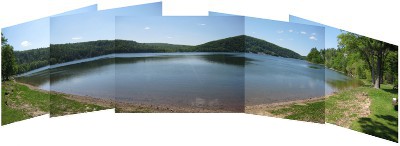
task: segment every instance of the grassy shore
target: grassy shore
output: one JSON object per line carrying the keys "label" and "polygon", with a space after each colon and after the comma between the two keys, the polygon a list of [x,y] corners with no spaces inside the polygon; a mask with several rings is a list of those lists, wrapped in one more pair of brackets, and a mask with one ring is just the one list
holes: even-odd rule
{"label": "grassy shore", "polygon": [[392,141],[398,142],[398,113],[392,104],[392,98],[398,98],[397,90],[391,85],[382,84],[380,89],[375,89],[369,84],[352,89],[343,91],[326,98],[326,122],[330,123],[375,136]]}
{"label": "grassy shore", "polygon": [[111,99],[102,99],[85,96],[72,95],[53,91],[49,92],[27,84],[20,83],[13,81],[8,81],[6,82],[2,82],[2,125],[4,125],[15,122],[50,113],[51,117],[82,113],[115,108],[117,113],[211,113],[234,112],[235,110],[230,111],[215,109],[210,109],[194,107],[184,107],[164,105],[166,106],[158,105],[159,106],[152,105],[117,102]]}
{"label": "grassy shore", "polygon": [[18,121],[38,116],[43,115],[49,112],[49,93],[42,91],[32,90],[26,86],[11,81],[7,81],[2,83],[2,98],[1,102],[2,106],[2,125],[4,125]]}
{"label": "grassy shore", "polygon": [[58,116],[72,114],[81,113],[105,109],[109,107],[105,106],[78,101],[70,99],[69,95],[65,94],[57,93],[50,92],[38,89],[32,86],[19,83],[12,81],[2,82],[2,94],[1,98],[2,110],[2,119],[1,124],[4,125],[42,115],[46,114],[51,113],[51,116]]}
{"label": "grassy shore", "polygon": [[270,111],[273,115],[284,115],[284,118],[288,119],[304,121],[319,123],[325,123],[325,104],[323,100],[321,101],[317,101],[305,103],[296,104],[292,104],[288,106],[279,108],[278,109],[274,109]]}
{"label": "grassy shore", "polygon": [[324,100],[323,96],[322,98],[313,98],[309,99],[292,101],[269,104],[250,106],[246,106],[245,112],[251,114],[252,114],[275,117],[296,120],[319,123],[325,123],[325,108]]}
{"label": "grassy shore", "polygon": [[52,93],[50,99],[51,97],[50,108],[50,116],[53,117],[82,113],[95,111],[113,108],[114,107],[108,106],[103,106],[95,104],[87,103],[71,99],[68,98],[69,95],[60,93]]}

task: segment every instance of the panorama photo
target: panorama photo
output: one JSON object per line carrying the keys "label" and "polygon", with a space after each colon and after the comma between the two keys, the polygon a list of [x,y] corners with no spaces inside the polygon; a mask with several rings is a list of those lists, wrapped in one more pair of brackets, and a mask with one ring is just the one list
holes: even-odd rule
{"label": "panorama photo", "polygon": [[324,25],[294,16],[290,16],[291,22],[321,26],[325,27],[325,48],[314,52],[310,55],[315,57],[309,61],[316,62],[316,58],[322,58],[322,61],[317,62],[325,65],[326,93],[325,99],[326,107],[326,122],[392,141],[398,142],[398,111],[397,107],[398,99],[398,46],[381,41],[361,35]]}

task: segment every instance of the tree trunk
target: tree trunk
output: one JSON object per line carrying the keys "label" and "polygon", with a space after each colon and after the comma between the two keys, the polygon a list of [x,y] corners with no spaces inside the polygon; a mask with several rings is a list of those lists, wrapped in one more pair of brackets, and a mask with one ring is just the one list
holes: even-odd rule
{"label": "tree trunk", "polygon": [[383,54],[382,50],[379,50],[377,57],[377,63],[376,74],[377,72],[376,80],[374,84],[374,88],[379,89],[380,87],[380,82],[381,84],[380,80],[382,76],[381,72],[382,60],[382,52]]}
{"label": "tree trunk", "polygon": [[379,80],[381,85],[382,84],[383,84],[384,79],[383,81],[384,73],[384,63],[383,62],[384,60],[382,56],[381,66],[380,69],[381,67],[380,72],[380,80]]}
{"label": "tree trunk", "polygon": [[375,78],[375,73],[372,67],[371,72],[371,77],[372,83],[374,86],[376,81]]}
{"label": "tree trunk", "polygon": [[380,87],[380,82],[378,77],[377,77],[374,84],[374,88],[379,89]]}

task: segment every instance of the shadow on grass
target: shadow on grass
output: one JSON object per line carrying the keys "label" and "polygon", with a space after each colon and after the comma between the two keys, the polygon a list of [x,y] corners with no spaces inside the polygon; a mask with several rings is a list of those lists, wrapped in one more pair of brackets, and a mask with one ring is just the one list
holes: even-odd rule
{"label": "shadow on grass", "polygon": [[[383,123],[372,119],[370,118],[360,118],[358,121],[362,129],[362,132],[367,134],[371,135],[385,139],[396,142],[398,142],[397,137],[398,139],[398,131],[390,128]],[[385,120],[387,124],[398,127],[397,126],[398,124],[398,120],[397,118],[390,115],[376,115],[376,117],[381,119]]]}
{"label": "shadow on grass", "polygon": [[384,90],[386,92],[392,93],[393,94],[397,94],[398,92],[398,90],[396,89],[381,89]]}

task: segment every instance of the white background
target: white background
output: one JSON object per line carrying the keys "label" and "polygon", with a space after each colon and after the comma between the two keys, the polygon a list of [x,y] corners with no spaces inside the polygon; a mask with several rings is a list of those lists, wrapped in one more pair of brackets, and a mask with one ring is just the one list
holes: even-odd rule
{"label": "white background", "polygon": [[[49,119],[47,115],[15,123],[0,127],[0,145],[117,145],[220,145],[308,145],[312,146],[331,145],[375,145],[379,146],[399,144],[329,124],[318,124],[280,119],[246,114],[114,114],[114,109],[96,112],[67,116]],[[208,10],[212,11],[287,21],[290,14],[322,23],[395,44],[399,46],[400,22],[399,24],[400,5],[396,0],[362,1],[352,0],[201,0],[163,0],[163,15],[208,15]],[[142,0],[33,0],[0,0],[0,27],[6,27],[85,6],[98,3],[99,9],[106,9],[157,1]]]}

